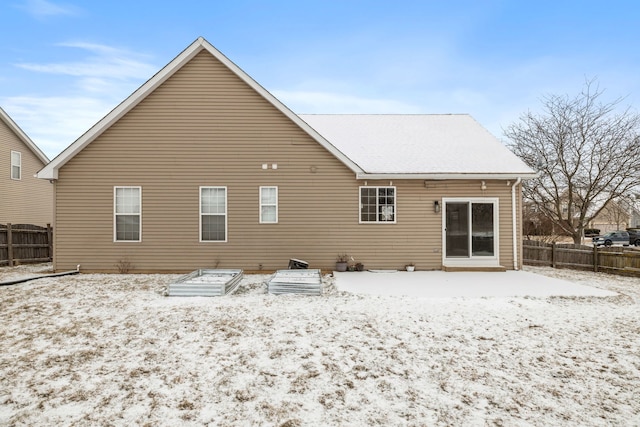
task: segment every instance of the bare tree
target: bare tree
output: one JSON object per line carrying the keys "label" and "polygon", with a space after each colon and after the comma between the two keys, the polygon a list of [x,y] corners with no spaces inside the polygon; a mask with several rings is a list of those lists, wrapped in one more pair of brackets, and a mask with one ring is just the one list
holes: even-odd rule
{"label": "bare tree", "polygon": [[627,194],[635,187],[640,186],[640,116],[629,108],[620,110],[621,97],[609,103],[599,101],[603,92],[591,81],[587,81],[581,93],[573,98],[568,96],[550,95],[543,98],[542,113],[538,114],[527,112],[505,130],[505,135],[510,141],[510,148],[531,167],[538,171],[540,177],[526,181],[523,187],[523,197],[536,205],[538,210],[573,238],[576,244],[581,242],[584,228],[609,202]]}
{"label": "bare tree", "polygon": [[611,224],[615,224],[615,230],[623,229],[629,226],[630,214],[630,210],[625,208],[622,203],[617,200],[615,202],[611,201],[606,204],[602,210],[599,217]]}

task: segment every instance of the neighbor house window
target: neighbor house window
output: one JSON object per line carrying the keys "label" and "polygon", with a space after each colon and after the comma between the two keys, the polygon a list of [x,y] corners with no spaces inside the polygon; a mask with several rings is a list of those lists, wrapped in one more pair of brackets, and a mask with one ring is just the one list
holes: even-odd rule
{"label": "neighbor house window", "polygon": [[114,213],[115,217],[114,224],[114,241],[126,241],[141,242],[141,187],[114,187]]}
{"label": "neighbor house window", "polygon": [[278,187],[260,187],[260,223],[278,223]]}
{"label": "neighbor house window", "polygon": [[395,223],[396,219],[396,187],[368,187],[360,187],[360,222]]}
{"label": "neighbor house window", "polygon": [[226,187],[200,187],[200,242],[227,242],[227,191]]}
{"label": "neighbor house window", "polygon": [[21,153],[16,151],[11,151],[11,179],[18,180],[22,179],[21,178]]}

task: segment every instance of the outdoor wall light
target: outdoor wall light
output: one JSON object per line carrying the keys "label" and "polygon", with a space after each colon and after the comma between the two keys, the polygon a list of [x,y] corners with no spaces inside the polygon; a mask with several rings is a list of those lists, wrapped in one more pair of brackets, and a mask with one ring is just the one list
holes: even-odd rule
{"label": "outdoor wall light", "polygon": [[486,190],[487,186],[486,188],[486,184],[485,181],[481,181],[481,190],[484,190],[482,191]]}
{"label": "outdoor wall light", "polygon": [[440,211],[440,205],[439,201],[434,201],[434,211],[435,213],[439,213]]}

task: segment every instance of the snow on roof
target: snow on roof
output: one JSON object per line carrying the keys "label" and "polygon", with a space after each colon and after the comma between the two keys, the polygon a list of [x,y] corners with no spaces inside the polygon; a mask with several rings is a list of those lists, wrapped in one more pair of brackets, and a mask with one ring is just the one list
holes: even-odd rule
{"label": "snow on roof", "polygon": [[469,115],[464,114],[410,115],[308,115],[304,114],[299,116],[341,152],[363,169],[365,174],[430,175],[440,175],[444,178],[450,175],[467,174],[471,176],[522,177],[533,177],[536,173]]}
{"label": "snow on roof", "polygon": [[200,37],[114,109],[43,168],[36,176],[45,179],[57,179],[59,169],[188,62],[200,52],[206,50],[302,129],[356,174],[358,179],[395,178],[430,179],[500,179],[533,178],[536,174],[469,115],[298,115],[294,113],[208,42]]}

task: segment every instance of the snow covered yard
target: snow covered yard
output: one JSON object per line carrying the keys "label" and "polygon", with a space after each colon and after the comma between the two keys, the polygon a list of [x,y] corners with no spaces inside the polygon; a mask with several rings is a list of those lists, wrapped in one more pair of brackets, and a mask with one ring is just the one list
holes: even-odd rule
{"label": "snow covered yard", "polygon": [[[544,268],[527,268],[532,271],[619,292],[620,296],[601,298],[457,298],[419,299],[411,297],[353,295],[337,291],[331,278],[325,278],[325,293],[322,297],[266,295],[265,276],[247,275],[235,295],[214,298],[162,296],[166,285],[177,275],[78,275],[38,280],[0,289],[0,425],[263,425],[286,426],[349,425],[640,425],[640,279]],[[48,270],[48,264],[28,267],[0,268],[0,282]]]}

